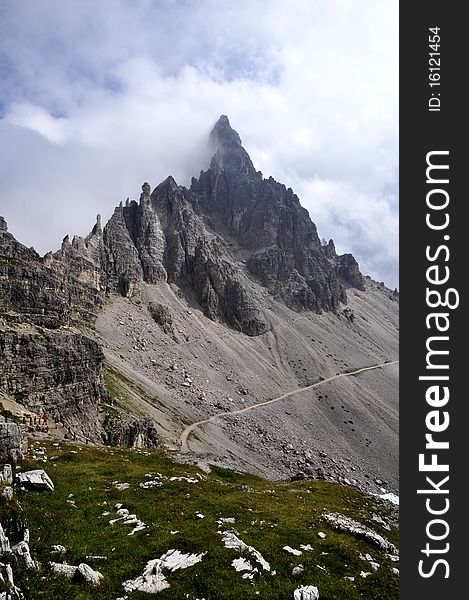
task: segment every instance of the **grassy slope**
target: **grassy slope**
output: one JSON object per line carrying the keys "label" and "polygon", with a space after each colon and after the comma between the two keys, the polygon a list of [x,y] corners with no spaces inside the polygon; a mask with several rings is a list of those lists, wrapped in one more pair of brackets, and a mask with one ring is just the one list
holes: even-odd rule
{"label": "grassy slope", "polygon": [[[300,585],[315,585],[319,588],[321,600],[398,599],[398,579],[391,571],[393,564],[373,546],[350,535],[334,532],[321,519],[322,510],[338,511],[368,525],[397,545],[398,530],[387,531],[371,519],[374,512],[389,517],[381,502],[343,486],[324,482],[274,483],[256,477],[214,467],[210,475],[203,474],[194,467],[174,463],[160,451],[81,447],[62,444],[58,447],[47,443],[48,463],[39,463],[30,457],[22,465],[24,469],[44,467],[55,483],[55,492],[29,491],[18,495],[31,531],[31,547],[33,556],[44,564],[57,558],[50,553],[52,544],[63,544],[67,549],[66,561],[70,564],[85,562],[86,555],[105,555],[108,561],[89,564],[104,574],[105,579],[99,588],[92,589],[48,572],[36,572],[15,568],[16,582],[31,599],[115,599],[124,595],[122,582],[140,575],[147,561],[158,557],[172,547],[187,552],[208,552],[200,564],[168,575],[169,589],[159,593],[159,599],[234,599],[292,600],[294,589]],[[234,527],[243,541],[259,550],[277,574],[263,573],[251,583],[234,570],[230,562],[241,553],[224,547],[216,521],[221,517],[235,517],[235,525],[225,524],[224,530]],[[131,526],[119,524],[110,525],[109,520],[115,517],[114,505],[120,502],[149,527],[129,537]],[[165,476],[202,476],[199,484],[164,480],[162,486],[144,490],[138,484],[149,479],[145,474],[157,472]],[[369,553],[382,567],[364,580],[359,571],[370,571],[369,564],[359,559],[359,553]],[[310,542],[314,550],[296,558],[282,551],[284,544],[296,548]],[[111,484],[115,481],[131,483],[129,489],[120,492]],[[303,574],[291,576],[292,567],[298,564],[304,565]],[[150,598],[148,594],[135,592],[130,595],[131,599]],[[344,580],[344,576],[355,576],[355,582]],[[326,533],[325,540],[318,537],[318,530]],[[73,494],[74,506],[68,502],[69,494]],[[194,514],[200,511],[206,518],[200,519]],[[112,514],[103,518],[106,509]]]}

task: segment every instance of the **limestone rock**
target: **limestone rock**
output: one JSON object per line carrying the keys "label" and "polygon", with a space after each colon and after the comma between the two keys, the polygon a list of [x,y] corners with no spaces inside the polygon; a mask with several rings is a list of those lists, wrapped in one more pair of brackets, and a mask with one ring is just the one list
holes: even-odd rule
{"label": "limestone rock", "polygon": [[235,239],[247,257],[248,268],[270,292],[281,298],[290,306],[297,309],[322,310],[335,310],[341,301],[346,301],[345,289],[341,281],[349,285],[363,285],[357,263],[354,258],[337,257],[332,243],[323,248],[318,236],[316,227],[292,190],[276,182],[273,178],[263,179],[261,172],[256,172],[248,155],[242,146],[239,136],[231,127],[227,117],[222,115],[213,130],[210,138],[216,150],[208,171],[202,172],[199,179],[192,179],[190,199],[198,213],[218,231]]}
{"label": "limestone rock", "polygon": [[[0,600],[24,600],[24,596],[21,590],[15,585],[14,581],[13,572],[12,568],[10,564],[4,565],[0,563],[0,581],[2,584],[2,588],[6,589],[6,591],[0,593]],[[3,568],[5,569],[4,574],[3,573]]]}
{"label": "limestone rock", "polygon": [[161,328],[166,334],[174,335],[173,325],[172,320],[171,313],[168,307],[156,302],[151,302],[148,307],[150,314],[155,321]]}
{"label": "limestone rock", "polygon": [[151,419],[144,417],[138,418],[123,413],[118,416],[107,416],[103,424],[104,435],[103,433],[104,440],[107,445],[118,446],[124,446],[136,448],[154,448],[160,445],[159,437],[154,423]]}
{"label": "limestone rock", "polygon": [[[4,418],[0,416],[0,462],[10,461],[15,463],[22,458],[21,447],[21,431],[19,427],[16,423],[6,422]],[[11,481],[7,481],[8,476],[7,475],[4,468],[3,474],[0,474],[0,481],[4,481],[6,483],[11,483]],[[0,340],[0,353],[1,351],[1,338]],[[0,375],[2,370],[2,366],[0,366]],[[11,475],[11,466],[10,468],[10,477]]]}
{"label": "limestone rock", "polygon": [[52,569],[56,572],[66,576],[69,580],[83,581],[94,587],[98,586],[103,578],[103,575],[99,572],[94,570],[85,563],[81,563],[77,566],[69,565],[65,563],[61,563],[51,562],[50,565]]}
{"label": "limestone rock", "polygon": [[293,595],[293,600],[319,600],[319,592],[317,587],[313,586],[303,586],[296,589]]}
{"label": "limestone rock", "polygon": [[295,556],[301,556],[302,554],[302,552],[300,550],[296,549],[293,548],[287,545],[283,547],[283,550],[288,553]]}
{"label": "limestone rock", "polygon": [[53,571],[66,576],[68,579],[72,579],[75,575],[77,568],[76,566],[65,564],[67,563],[61,563],[51,562],[50,565]]}
{"label": "limestone rock", "polygon": [[164,261],[169,281],[176,283],[182,290],[193,290],[206,315],[213,320],[221,320],[249,335],[257,335],[266,331],[267,325],[249,289],[249,283],[236,267],[221,237],[208,231],[201,218],[196,215],[191,204],[191,195],[186,189],[181,187],[171,177],[155,188],[151,196],[152,205],[158,216],[166,238]]}
{"label": "limestone rock", "polygon": [[38,470],[34,470],[23,472],[18,473],[17,478],[19,483],[24,486],[40,490],[45,490],[54,491],[54,485],[52,481],[47,474],[42,468]]}
{"label": "limestone rock", "polygon": [[11,550],[9,538],[7,536],[0,522],[0,555],[8,554]]}
{"label": "limestone rock", "polygon": [[10,486],[5,486],[1,495],[9,502],[13,499],[14,491],[12,487]]}
{"label": "limestone rock", "polygon": [[57,327],[61,325],[73,323],[89,323],[93,321],[103,301],[103,296],[96,286],[85,281],[77,265],[64,262],[59,268],[54,260],[47,256],[42,258],[31,248],[27,248],[20,243],[9,233],[5,225],[0,231],[0,313],[9,313],[9,320],[25,320],[49,327]]}
{"label": "limestone rock", "polygon": [[102,579],[103,579],[103,575],[99,572],[92,569],[91,567],[84,563],[80,563],[77,568],[76,574],[75,576],[82,579],[91,586],[95,587],[99,586]]}
{"label": "limestone rock", "polygon": [[[21,398],[21,404],[39,416],[46,411],[54,421],[63,423],[82,440],[86,438],[96,442],[102,442],[102,430],[99,420],[98,403],[108,401],[108,394],[105,387],[102,373],[103,353],[97,343],[84,335],[63,331],[48,330],[35,327],[22,328],[0,325],[0,351],[2,358],[0,365],[0,391]],[[15,424],[6,424],[9,432],[12,448],[18,448],[18,436],[11,438],[11,431],[18,431]],[[0,423],[0,437],[5,429],[5,424]]]}
{"label": "limestone rock", "polygon": [[27,541],[21,541],[12,548],[12,552],[22,557],[25,562],[27,568],[31,568],[36,569],[39,567],[39,563],[32,558],[29,545]]}
{"label": "limestone rock", "polygon": [[163,570],[173,572],[179,569],[184,569],[192,566],[200,562],[206,553],[196,554],[184,554],[178,550],[170,549],[158,559],[150,560],[147,564],[142,575],[133,580],[127,580],[122,584],[126,592],[131,592],[137,590],[149,593],[156,593],[170,587]]}
{"label": "limestone rock", "polygon": [[[13,475],[12,468],[10,464],[5,464],[3,468],[3,472],[0,473],[0,483],[11,485],[13,481]],[[0,427],[1,425],[2,424],[0,420]],[[0,417],[1,420],[4,417]]]}
{"label": "limestone rock", "polygon": [[396,554],[397,550],[396,547],[382,536],[369,528],[354,520],[339,513],[325,513],[322,518],[333,528],[340,531],[345,531],[354,534],[355,536],[363,538],[388,553]]}

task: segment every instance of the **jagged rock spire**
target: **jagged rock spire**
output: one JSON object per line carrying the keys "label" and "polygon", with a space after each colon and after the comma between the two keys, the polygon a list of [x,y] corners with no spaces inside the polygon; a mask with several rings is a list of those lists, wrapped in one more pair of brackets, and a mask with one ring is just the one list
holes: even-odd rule
{"label": "jagged rock spire", "polygon": [[217,172],[222,171],[239,175],[243,174],[252,177],[256,177],[256,172],[252,162],[248,154],[242,145],[240,136],[231,126],[228,117],[222,114],[214,127],[210,135],[210,142],[216,151],[212,159],[210,167]]}
{"label": "jagged rock spire", "polygon": [[210,140],[213,145],[217,147],[222,147],[226,148],[240,146],[242,145],[241,139],[239,135],[231,126],[228,117],[225,115],[221,115],[214,127],[210,135]]}

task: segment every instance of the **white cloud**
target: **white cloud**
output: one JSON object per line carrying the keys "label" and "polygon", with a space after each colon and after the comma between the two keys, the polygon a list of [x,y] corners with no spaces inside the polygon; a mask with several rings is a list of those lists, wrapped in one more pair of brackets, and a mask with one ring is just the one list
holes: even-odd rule
{"label": "white cloud", "polygon": [[393,286],[397,284],[397,8],[394,1],[347,0],[243,1],[233,4],[207,0],[195,2],[104,0],[65,4],[56,0],[18,1],[10,4],[0,25],[0,56],[4,57],[5,84],[0,99],[5,114],[0,121],[0,209],[15,236],[44,252],[57,246],[65,233],[87,234],[98,211],[106,218],[121,199],[138,196],[141,183],[146,179],[154,186],[171,173],[183,185],[209,163],[204,143],[211,127],[220,114],[228,114],[257,168],[295,190],[317,224],[320,236],[333,237],[339,250],[354,252],[365,271]]}

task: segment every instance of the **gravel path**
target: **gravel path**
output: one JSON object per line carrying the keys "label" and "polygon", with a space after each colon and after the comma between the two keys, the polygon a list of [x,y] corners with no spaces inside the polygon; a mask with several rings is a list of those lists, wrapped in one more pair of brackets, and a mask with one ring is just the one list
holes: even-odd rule
{"label": "gravel path", "polygon": [[185,428],[179,439],[182,452],[190,452],[188,440],[191,433],[198,427],[207,423],[212,422],[219,418],[226,416],[231,416],[241,414],[282,400],[310,389],[313,389],[341,378],[359,374],[363,372],[382,368],[389,365],[399,364],[398,360],[387,362],[361,368],[350,372],[344,372],[322,380],[315,383],[292,391],[281,395],[273,399],[258,403],[244,408],[231,411],[222,412],[207,419],[196,422]]}

